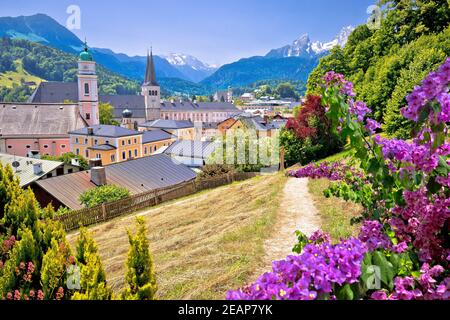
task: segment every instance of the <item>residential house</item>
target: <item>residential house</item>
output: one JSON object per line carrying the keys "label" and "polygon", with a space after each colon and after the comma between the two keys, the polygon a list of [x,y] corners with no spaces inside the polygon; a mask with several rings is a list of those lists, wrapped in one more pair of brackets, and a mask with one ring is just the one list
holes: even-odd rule
{"label": "residential house", "polygon": [[10,165],[13,169],[14,174],[19,178],[21,187],[26,187],[37,181],[72,173],[77,172],[81,169],[77,166],[65,164],[62,162],[45,160],[23,157],[0,153],[0,163],[4,166]]}
{"label": "residential house", "polygon": [[111,125],[97,125],[69,132],[70,136],[70,150],[77,155],[80,155],[88,159],[101,159],[103,165],[107,165],[115,163],[140,158],[142,157],[142,149],[143,143],[142,136],[142,132],[137,131]]}
{"label": "residential house", "polygon": [[144,131],[142,136],[143,154],[144,158],[146,156],[152,155],[158,152],[162,148],[170,147],[169,146],[176,141],[177,137],[170,133],[159,129],[155,129],[157,130]]}
{"label": "residential house", "polygon": [[196,178],[196,173],[186,166],[163,154],[151,156],[130,161],[113,164],[105,167],[95,167],[90,170],[40,181],[33,184],[33,190],[41,206],[45,206],[51,203],[56,208],[65,207],[75,210],[80,209],[84,206],[79,201],[80,195],[84,192],[102,185],[116,185],[126,188],[133,195],[149,192],[153,190],[176,185],[185,182],[190,181]]}
{"label": "residential house", "polygon": [[174,159],[184,164],[189,167],[194,168],[199,168],[203,167],[207,163],[211,156],[218,146],[216,142],[195,140],[179,140],[174,143],[164,151],[165,154],[170,156]]}

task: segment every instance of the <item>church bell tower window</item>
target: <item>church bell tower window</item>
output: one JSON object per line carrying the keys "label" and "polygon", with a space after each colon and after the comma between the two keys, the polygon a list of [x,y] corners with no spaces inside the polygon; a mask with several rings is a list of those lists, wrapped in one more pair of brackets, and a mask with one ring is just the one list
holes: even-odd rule
{"label": "church bell tower window", "polygon": [[85,96],[88,96],[90,94],[89,85],[90,84],[86,83],[84,85]]}

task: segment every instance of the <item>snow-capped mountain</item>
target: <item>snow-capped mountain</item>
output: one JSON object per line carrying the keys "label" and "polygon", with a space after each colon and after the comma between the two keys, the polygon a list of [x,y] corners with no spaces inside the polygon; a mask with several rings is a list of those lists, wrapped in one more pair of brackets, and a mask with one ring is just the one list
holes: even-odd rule
{"label": "snow-capped mountain", "polygon": [[162,57],[164,58],[173,66],[194,82],[198,82],[211,75],[217,70],[217,66],[207,64],[201,61],[195,57],[187,54],[175,53],[171,53]]}
{"label": "snow-capped mountain", "polygon": [[267,57],[314,57],[318,55],[321,55],[331,50],[333,47],[338,45],[342,47],[346,44],[349,36],[354,29],[351,25],[343,28],[337,36],[333,40],[329,42],[311,41],[308,34],[304,34],[302,35],[290,45],[287,45],[281,48],[272,50],[265,56]]}

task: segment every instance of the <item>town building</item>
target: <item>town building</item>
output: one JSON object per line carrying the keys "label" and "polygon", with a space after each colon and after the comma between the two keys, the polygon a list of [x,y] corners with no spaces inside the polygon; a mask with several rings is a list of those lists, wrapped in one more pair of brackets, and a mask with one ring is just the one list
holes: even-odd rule
{"label": "town building", "polygon": [[233,99],[233,92],[230,86],[228,89],[229,90],[221,90],[216,92],[213,97],[214,101],[219,102],[225,102],[232,103]]}
{"label": "town building", "polygon": [[250,129],[255,130],[258,136],[265,137],[272,137],[274,134],[285,126],[287,122],[287,120],[281,117],[277,117],[276,119],[270,119],[267,117],[256,116],[251,114],[242,114],[232,118],[230,118],[222,122],[217,125],[218,131],[221,135],[225,135],[231,130],[239,130],[237,129],[245,130]]}
{"label": "town building", "polygon": [[90,170],[40,181],[33,184],[32,188],[40,205],[44,207],[51,203],[57,210],[61,207],[66,207],[73,210],[77,210],[84,207],[79,200],[81,194],[91,189],[104,185],[116,185],[126,188],[133,195],[139,194],[166,187],[172,186],[196,179],[196,173],[186,166],[163,154],[156,155],[125,162],[113,164],[105,167],[95,167]]}
{"label": "town building", "polygon": [[69,132],[99,123],[98,98],[98,82],[96,74],[96,65],[86,45],[84,49],[79,55],[78,68],[78,82],[72,83],[42,82],[36,89],[27,103],[0,103],[0,152],[21,156],[38,155],[44,155],[59,156],[70,151]]}
{"label": "town building", "polygon": [[139,131],[163,130],[175,136],[181,140],[193,140],[195,137],[195,130],[194,125],[191,121],[187,120],[167,120],[160,119],[151,121],[139,125]]}
{"label": "town building", "polygon": [[26,187],[37,181],[72,173],[80,171],[80,167],[57,161],[52,161],[16,156],[8,154],[0,153],[0,163],[4,166],[10,165],[13,169],[15,176],[19,178],[21,188],[22,187]]}
{"label": "town building", "polygon": [[202,141],[196,140],[197,141],[187,140],[179,140],[174,143],[164,151],[165,154],[170,156],[175,160],[189,167],[194,168],[200,169],[206,164],[207,164],[218,145],[217,142],[206,141]]}

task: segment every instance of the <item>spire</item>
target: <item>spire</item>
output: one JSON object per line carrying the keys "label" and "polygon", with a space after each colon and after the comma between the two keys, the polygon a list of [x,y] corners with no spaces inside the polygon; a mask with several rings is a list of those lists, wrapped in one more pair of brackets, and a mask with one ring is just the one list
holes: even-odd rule
{"label": "spire", "polygon": [[152,50],[150,50],[150,55],[148,52],[147,55],[147,63],[145,77],[144,81],[144,85],[148,85],[159,86],[159,85],[156,80],[156,76],[153,58]]}

